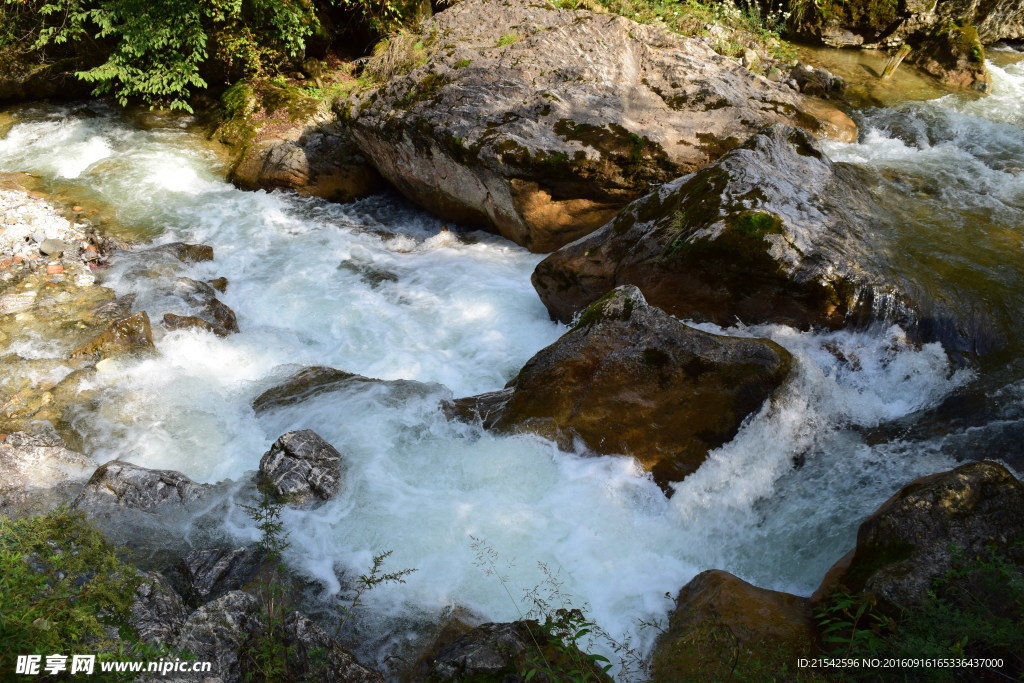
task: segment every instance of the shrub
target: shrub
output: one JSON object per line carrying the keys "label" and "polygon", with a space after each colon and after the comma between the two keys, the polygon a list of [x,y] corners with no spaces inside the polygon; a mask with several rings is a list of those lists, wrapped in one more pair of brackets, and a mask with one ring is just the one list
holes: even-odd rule
{"label": "shrub", "polygon": [[98,654],[98,659],[123,659],[126,650],[139,644],[127,621],[139,579],[137,572],[119,559],[113,547],[77,513],[59,509],[41,516],[13,519],[0,515],[0,653],[4,654],[0,671],[14,672],[14,658],[20,654]]}

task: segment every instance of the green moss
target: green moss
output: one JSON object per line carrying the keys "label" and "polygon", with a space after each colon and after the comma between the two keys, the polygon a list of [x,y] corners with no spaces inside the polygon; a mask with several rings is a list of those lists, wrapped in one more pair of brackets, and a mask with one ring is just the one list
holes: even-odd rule
{"label": "green moss", "polygon": [[582,329],[603,321],[611,319],[616,319],[627,320],[631,317],[633,309],[633,301],[629,299],[625,301],[621,314],[613,318],[609,313],[607,309],[609,304],[614,300],[622,295],[618,290],[612,290],[586,308],[580,316],[576,324],[572,329],[575,330]]}
{"label": "green moss", "polygon": [[454,69],[459,69],[464,68],[468,66],[472,63],[472,59],[462,59],[457,61],[454,65]]}
{"label": "green moss", "polygon": [[450,82],[447,77],[439,73],[431,73],[426,76],[410,89],[398,103],[402,107],[409,108],[418,103],[432,99],[442,87],[446,85]]}
{"label": "green moss", "polygon": [[753,211],[744,211],[732,220],[732,229],[742,235],[749,237],[762,237],[767,234],[778,234],[782,232],[782,220],[777,216],[768,213]]}
{"label": "green moss", "polygon": [[502,47],[511,45],[519,42],[521,38],[518,33],[513,32],[502,35],[499,39],[496,44],[497,47]]}

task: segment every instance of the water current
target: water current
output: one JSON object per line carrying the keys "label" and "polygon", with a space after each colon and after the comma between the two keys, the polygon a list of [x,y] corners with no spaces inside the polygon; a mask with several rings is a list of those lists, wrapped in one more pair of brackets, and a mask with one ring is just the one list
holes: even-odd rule
{"label": "water current", "polygon": [[[903,484],[972,456],[1002,457],[998,448],[979,454],[976,434],[1023,419],[1024,383],[1018,366],[1024,259],[1024,63],[993,66],[993,95],[971,101],[954,96],[859,111],[860,143],[827,145],[832,158],[915,179],[942,219],[921,221],[913,251],[930,244],[958,261],[950,272],[980,274],[967,293],[1005,318],[1011,344],[999,363],[955,365],[938,344],[913,345],[897,326],[823,333],[768,326],[710,329],[732,335],[768,336],[789,349],[799,362],[793,380],[669,498],[629,458],[567,453],[539,437],[493,435],[443,417],[440,400],[498,389],[535,353],[566,330],[550,321],[528,280],[539,258],[495,236],[447,225],[387,194],[340,206],[283,193],[241,192],[226,182],[224,161],[184,119],[138,120],[111,108],[35,105],[8,111],[9,127],[0,143],[0,170],[37,173],[51,190],[112,207],[118,224],[158,243],[180,240],[214,245],[216,259],[172,272],[127,252],[101,273],[101,283],[135,299],[154,321],[182,307],[160,278],[225,276],[231,281],[222,299],[237,312],[241,333],[222,338],[198,330],[156,331],[157,356],[104,363],[95,381],[103,399],[73,422],[88,453],[99,462],[119,458],[152,468],[175,469],[203,482],[246,478],[275,438],[289,429],[313,428],[343,453],[348,467],[342,495],[317,509],[287,511],[288,563],[332,592],[341,578],[365,571],[374,553],[393,549],[387,568],[417,568],[404,585],[380,587],[366,595],[363,655],[382,663],[385,655],[447,609],[460,606],[482,620],[515,620],[532,606],[521,595],[543,579],[542,563],[564,580],[564,590],[612,635],[647,649],[656,633],[639,622],[664,618],[678,589],[704,568],[724,568],[758,585],[808,595],[830,565],[852,546],[859,521]],[[370,377],[424,382],[415,391],[377,383],[351,387],[256,415],[252,399],[308,364],[330,366]],[[967,428],[951,422],[920,434],[877,436],[889,424],[917,425],[951,397],[978,385],[988,392],[986,408]],[[252,522],[239,510],[222,518],[222,533],[241,543],[257,538]],[[46,354],[43,341],[22,354]],[[481,558],[498,571],[482,572]]]}

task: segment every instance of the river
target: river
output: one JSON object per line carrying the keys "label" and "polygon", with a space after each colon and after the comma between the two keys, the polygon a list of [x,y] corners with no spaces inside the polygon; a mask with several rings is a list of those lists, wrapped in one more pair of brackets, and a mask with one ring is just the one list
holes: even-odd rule
{"label": "river", "polygon": [[[932,213],[915,222],[906,248],[907,268],[933,268],[936,278],[959,279],[964,296],[986,307],[1006,331],[1010,345],[987,361],[952,362],[938,344],[914,345],[898,327],[821,333],[768,325],[717,331],[770,337],[794,353],[798,371],[782,392],[668,498],[629,458],[566,453],[538,437],[493,435],[443,417],[440,400],[498,389],[535,353],[566,330],[550,321],[528,280],[540,257],[492,235],[447,225],[389,194],[340,206],[283,193],[241,192],[227,183],[224,159],[185,118],[130,115],[103,104],[23,106],[0,115],[0,170],[36,173],[49,191],[109,208],[122,235],[161,243],[179,240],[214,245],[216,260],[172,269],[124,252],[98,277],[119,294],[133,293],[154,322],[184,306],[165,286],[176,277],[229,278],[223,301],[236,311],[241,333],[222,338],[197,330],[166,331],[155,325],[157,356],[105,362],[94,381],[102,399],[76,416],[74,427],[87,453],[100,463],[117,457],[146,467],[176,469],[201,482],[245,479],[277,436],[290,429],[313,428],[343,453],[347,466],[342,494],[316,510],[286,510],[287,563],[334,592],[341,578],[365,572],[374,553],[393,549],[386,569],[416,568],[405,584],[380,587],[364,595],[360,653],[379,664],[445,610],[460,605],[483,620],[514,620],[532,607],[522,592],[543,582],[545,567],[563,582],[562,592],[613,636],[647,650],[657,633],[640,622],[664,619],[679,588],[703,568],[722,568],[761,586],[809,595],[829,566],[852,546],[859,522],[904,483],[980,455],[998,458],[1024,435],[1024,388],[1019,331],[1024,312],[1024,63],[993,65],[993,95],[976,101],[953,96],[858,110],[861,142],[827,145],[830,157],[909,178]],[[415,380],[421,388],[366,383],[256,415],[252,399],[308,364],[330,366],[374,378]],[[236,510],[219,519],[219,533],[238,544],[258,537],[243,511]],[[965,390],[988,398],[967,417],[935,409]],[[21,354],[50,354],[43,339],[18,347]]]}

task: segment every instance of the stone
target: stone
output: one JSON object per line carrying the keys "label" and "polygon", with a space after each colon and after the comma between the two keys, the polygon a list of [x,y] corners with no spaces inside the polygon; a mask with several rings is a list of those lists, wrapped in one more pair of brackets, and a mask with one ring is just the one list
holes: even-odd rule
{"label": "stone", "polygon": [[230,174],[231,182],[243,189],[291,189],[304,196],[314,196],[337,202],[347,202],[367,196],[383,188],[384,183],[379,173],[363,158],[343,126],[335,122],[300,122],[282,138],[273,137],[255,142],[246,147]]}
{"label": "stone", "polygon": [[145,642],[153,644],[161,643],[168,644],[174,641],[185,622],[188,613],[182,600],[170,583],[161,573],[153,571],[140,574],[142,579],[136,591],[136,598],[130,607],[131,615],[129,622],[136,630],[140,638]]}
{"label": "stone", "polygon": [[165,313],[162,320],[164,327],[170,330],[193,329],[198,329],[210,332],[219,336],[226,336],[228,332],[197,316],[182,316],[171,313]]}
{"label": "stone", "polygon": [[282,434],[261,459],[257,481],[270,489],[274,496],[289,503],[302,504],[318,499],[327,501],[338,492],[342,483],[341,454],[312,430],[299,430]]}
{"label": "stone", "polygon": [[527,430],[557,440],[567,448],[578,438],[597,454],[632,454],[663,485],[680,480],[697,469],[709,451],[731,440],[749,414],[757,411],[787,377],[794,362],[788,352],[770,340],[716,336],[687,326],[646,302],[637,288],[623,285],[587,309],[574,328],[530,359],[504,391],[455,401],[450,412],[464,418],[479,415],[486,427],[502,431]]}
{"label": "stone", "polygon": [[244,680],[240,654],[245,644],[266,627],[257,598],[243,591],[232,591],[194,611],[182,626],[179,637],[174,641],[174,647],[188,652],[198,661],[212,662],[211,673],[219,678],[222,683],[239,683]]}
{"label": "stone", "polygon": [[702,680],[756,680],[767,671],[778,671],[784,665],[792,667],[797,658],[811,656],[816,652],[814,625],[808,599],[789,594],[756,587],[724,571],[708,570],[696,576],[679,593],[667,627],[658,637],[651,659],[652,681],[659,682]]}
{"label": "stone", "polygon": [[935,580],[944,576],[952,567],[956,553],[968,557],[981,557],[992,551],[1005,553],[1024,540],[1024,485],[1001,465],[989,460],[962,465],[952,470],[923,477],[903,487],[863,522],[858,530],[856,547],[831,569],[811,599],[817,604],[823,602],[839,587],[851,593],[871,593],[885,609],[895,610],[917,606],[926,600]]}
{"label": "stone", "polygon": [[241,589],[257,576],[263,554],[247,548],[223,549],[195,549],[182,558],[178,567],[185,584],[184,594],[191,604],[200,605],[233,590]]}
{"label": "stone", "polygon": [[354,655],[329,636],[325,630],[299,612],[291,612],[284,620],[282,627],[282,640],[287,652],[289,673],[293,680],[315,680],[327,683],[385,683],[381,674],[361,664]]}
{"label": "stone", "polygon": [[915,341],[940,341],[949,352],[967,355],[986,354],[1005,346],[1011,325],[979,302],[967,300],[950,284],[937,284],[919,276],[916,263],[890,256],[904,253],[917,236],[902,229],[917,211],[932,207],[908,195],[906,184],[851,164],[832,162],[808,133],[786,126],[770,126],[705,169],[672,181],[633,203],[600,230],[553,253],[537,265],[531,281],[554,319],[567,322],[612,288],[622,284],[635,284],[650,303],[677,317],[722,325],[776,323],[803,329],[815,327],[831,329],[880,323],[901,325]]}
{"label": "stone", "polygon": [[181,242],[173,242],[144,250],[145,252],[154,253],[168,253],[184,263],[192,263],[210,261],[214,260],[214,250],[212,246],[200,244],[189,244]]}
{"label": "stone", "polygon": [[199,327],[210,330],[219,336],[226,336],[239,331],[236,315],[233,310],[217,298],[216,291],[212,285],[186,277],[178,277],[172,283],[166,294],[180,300],[194,315],[180,315],[172,313],[165,314],[163,318],[164,325],[171,329],[180,329],[186,327]]}
{"label": "stone", "polygon": [[253,402],[253,408],[257,414],[269,410],[297,404],[327,393],[349,389],[384,387],[388,392],[389,396],[396,404],[412,397],[423,397],[439,391],[440,386],[408,380],[383,380],[366,377],[334,368],[319,366],[310,366],[298,371],[282,383],[263,392]]}
{"label": "stone", "polygon": [[[427,681],[519,681],[531,662],[542,661],[556,671],[579,670],[586,656],[571,645],[575,652],[566,652],[562,648],[549,646],[551,638],[533,619],[506,623],[485,623],[457,636],[450,643],[443,645],[432,661]],[[588,667],[584,663],[583,680],[610,681],[609,677],[592,664]]]}
{"label": "stone", "polygon": [[116,507],[149,512],[158,512],[174,506],[182,506],[201,499],[211,487],[193,481],[179,472],[168,470],[152,470],[126,462],[115,460],[101,466],[96,470],[75,502],[74,507],[81,509]]}
{"label": "stone", "polygon": [[44,239],[39,245],[39,250],[42,255],[47,256],[59,256],[65,253],[77,253],[76,247],[62,240],[54,239]]}
{"label": "stone", "polygon": [[71,353],[72,357],[90,356],[104,358],[125,354],[146,352],[155,350],[149,318],[145,311],[140,311],[112,323],[99,335],[73,349]]}
{"label": "stone", "polygon": [[395,39],[380,60],[399,59],[416,44],[424,46],[423,64],[389,78],[383,86],[354,95],[342,110],[360,150],[401,193],[443,219],[486,228],[536,252],[549,252],[602,226],[626,204],[656,185],[704,166],[765,125],[786,122],[846,141],[855,141],[856,127],[847,116],[826,103],[817,103],[751,72],[696,40],[610,14],[563,10],[528,0],[462,0],[421,25],[419,36]]}
{"label": "stone", "polygon": [[57,505],[69,502],[78,494],[95,469],[95,462],[83,454],[70,450],[58,436],[15,432],[0,440],[0,514],[17,515],[24,513],[40,514]]}

